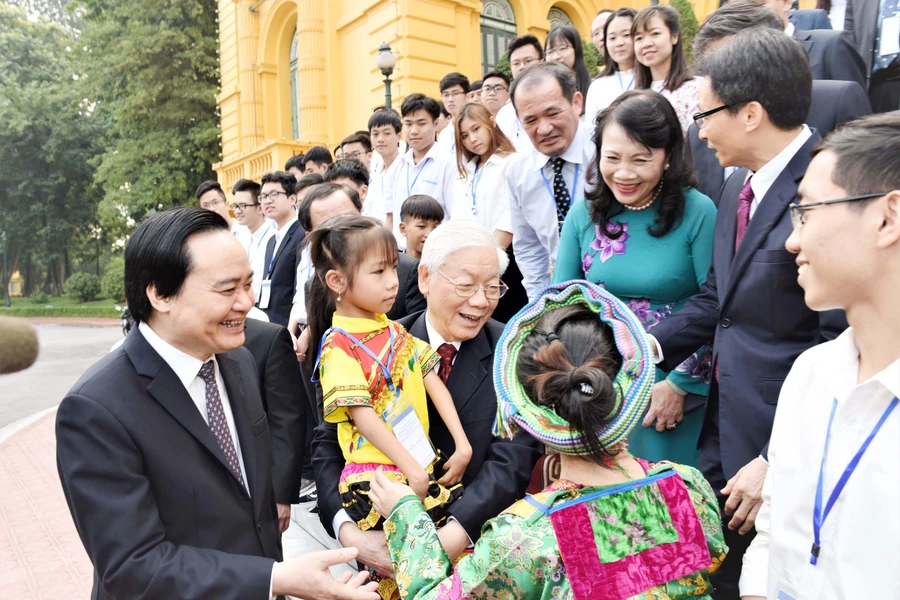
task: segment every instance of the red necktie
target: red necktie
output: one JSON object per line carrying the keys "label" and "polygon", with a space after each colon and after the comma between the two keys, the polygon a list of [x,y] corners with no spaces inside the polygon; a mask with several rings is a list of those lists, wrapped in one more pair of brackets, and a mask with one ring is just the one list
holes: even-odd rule
{"label": "red necktie", "polygon": [[457,352],[457,350],[455,346],[449,343],[442,343],[437,349],[440,359],[438,374],[441,380],[446,384],[452,367],[452,362]]}
{"label": "red necktie", "polygon": [[744,236],[750,220],[750,210],[754,195],[751,185],[752,176],[744,185],[739,195],[737,213],[737,227],[735,245],[735,252],[736,252]]}

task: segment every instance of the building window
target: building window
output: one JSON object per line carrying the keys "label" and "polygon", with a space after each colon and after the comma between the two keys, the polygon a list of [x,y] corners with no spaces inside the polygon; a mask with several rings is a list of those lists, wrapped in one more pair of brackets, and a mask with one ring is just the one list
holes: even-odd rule
{"label": "building window", "polygon": [[550,22],[550,28],[551,30],[564,25],[573,26],[573,23],[567,14],[559,8],[553,7],[548,13],[547,17]]}
{"label": "building window", "polygon": [[483,8],[480,20],[482,43],[482,60],[483,74],[493,70],[506,52],[509,40],[516,36],[516,24],[515,15],[511,5],[507,0],[482,0]]}
{"label": "building window", "polygon": [[298,73],[298,43],[297,32],[295,31],[292,41],[290,51],[290,75],[291,97],[291,114],[293,139],[298,140],[300,136],[299,90]]}

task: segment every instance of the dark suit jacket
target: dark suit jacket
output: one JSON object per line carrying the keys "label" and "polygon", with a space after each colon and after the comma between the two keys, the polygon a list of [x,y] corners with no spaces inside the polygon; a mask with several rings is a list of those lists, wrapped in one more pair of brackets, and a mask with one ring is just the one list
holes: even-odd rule
{"label": "dark suit jacket", "polygon": [[[814,132],[778,177],[755,211],[738,252],[734,252],[738,198],[748,172],[743,168],[729,178],[723,191],[715,229],[713,260],[705,285],[683,308],[657,325],[652,332],[663,349],[664,359],[660,366],[665,371],[672,370],[710,339],[714,339],[713,361],[721,366],[719,383],[711,385],[709,403],[718,403],[718,428],[721,448],[719,456],[726,480],[733,477],[739,469],[761,454],[765,455],[781,386],[796,358],[805,350],[837,335],[847,327],[842,311],[818,313],[806,307],[803,289],[798,284],[795,257],[784,248],[792,229],[788,205],[792,202],[820,137]],[[711,431],[706,423],[701,438]]]}
{"label": "dark suit jacket", "polygon": [[[267,308],[263,309],[269,318],[270,322],[285,326],[289,321],[295,290],[297,265],[300,259],[300,249],[306,232],[298,222],[294,222],[287,231],[275,254],[270,276],[271,280],[270,300]],[[267,269],[273,259],[273,254],[276,241],[274,235],[267,244],[264,260]]]}
{"label": "dark suit jacket", "polygon": [[134,328],[122,345],[91,367],[66,395],[58,409],[56,427],[58,469],[65,496],[79,534],[95,570],[92,599],[220,598],[225,599],[266,598],[274,562],[282,558],[271,485],[271,454],[268,423],[260,399],[253,360],[244,348],[216,356],[231,406],[250,492],[249,496],[232,473],[211,430],[173,370],[152,348],[138,328]]}
{"label": "dark suit jacket", "polygon": [[844,31],[851,37],[851,42],[864,61],[866,77],[871,78],[874,59],[875,41],[878,31],[878,23],[880,12],[880,0],[850,0],[847,4],[844,26]]}
{"label": "dark suit jacket", "polygon": [[814,80],[835,80],[854,81],[865,89],[867,80],[865,64],[862,58],[851,42],[850,36],[841,31],[817,30],[811,31],[795,29],[793,37],[802,43],[808,55],[811,69]]}
{"label": "dark suit jacket", "polygon": [[268,418],[272,449],[272,479],[275,501],[280,504],[296,504],[301,484],[301,474],[306,443],[309,403],[290,335],[285,327],[249,318],[245,322],[245,347],[251,354],[256,364],[262,402]]}
{"label": "dark suit jacket", "polygon": [[[492,429],[497,410],[492,374],[493,353],[504,326],[490,319],[475,338],[462,343],[449,376],[447,385],[474,453],[463,478],[464,496],[451,506],[450,515],[458,520],[473,541],[479,538],[483,524],[523,497],[533,468],[542,451],[541,445],[527,433],[519,433],[511,440],[493,437]],[[320,518],[325,529],[335,538],[337,533],[332,531],[332,521],[342,505],[337,487],[344,461],[337,439],[336,425],[323,423],[316,428],[313,444],[313,464],[316,475]],[[448,458],[455,450],[454,440],[431,402],[429,408],[430,440]],[[424,311],[399,321],[415,337],[428,341]]]}
{"label": "dark suit jacket", "polygon": [[[812,100],[806,123],[823,137],[845,123],[871,113],[871,107],[865,91],[855,82],[813,80]],[[697,124],[692,124],[688,131],[688,139],[699,181],[697,189],[712,199],[718,205],[724,180],[724,169],[719,163],[714,151],[710,150],[705,141],[699,139]]]}
{"label": "dark suit jacket", "polygon": [[805,9],[789,11],[789,21],[794,25],[796,29],[805,30],[832,30],[833,28],[826,11],[822,9]]}

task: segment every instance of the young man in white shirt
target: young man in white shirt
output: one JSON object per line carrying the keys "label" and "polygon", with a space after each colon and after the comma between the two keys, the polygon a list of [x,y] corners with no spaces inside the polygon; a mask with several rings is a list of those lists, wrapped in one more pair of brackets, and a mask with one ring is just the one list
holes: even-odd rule
{"label": "young man in white shirt", "polygon": [[265,266],[264,262],[265,252],[268,241],[275,233],[275,225],[264,217],[259,198],[261,187],[259,183],[248,179],[240,179],[235,183],[233,190],[234,202],[232,206],[236,221],[242,226],[246,227],[250,234],[250,241],[247,247],[249,261],[254,273],[253,288],[255,297],[259,297]]}
{"label": "young man in white shirt", "polygon": [[482,89],[482,104],[490,111],[492,116],[496,118],[499,112],[509,101],[509,89],[511,82],[508,76],[504,73],[500,71],[492,71],[484,75]]}
{"label": "young man in white shirt", "polygon": [[[467,101],[467,96],[471,90],[470,83],[467,77],[457,72],[453,72],[445,76],[440,82],[441,99],[450,117],[449,121],[437,138],[437,144],[447,155],[451,162],[455,160],[455,143],[454,120],[463,106]],[[440,117],[440,112],[436,119]]]}
{"label": "young man in white shirt", "polygon": [[805,351],[794,364],[782,387],[769,446],[769,467],[763,490],[763,505],[756,522],[757,535],[744,557],[740,586],[742,597],[795,599],[900,598],[900,545],[900,421],[900,311],[896,310],[900,286],[900,113],[896,112],[861,118],[832,133],[818,148],[800,186],[796,203],[790,207],[794,229],[785,247],[796,256],[798,279],[807,305],[814,310],[844,309],[850,326],[840,337]]}
{"label": "young man in white shirt", "polygon": [[219,183],[213,180],[208,180],[201,183],[195,192],[195,197],[197,200],[199,207],[219,214],[228,224],[231,232],[241,243],[246,250],[249,245],[250,241],[250,233],[248,229],[231,216],[230,208],[223,190]]}
{"label": "young man in white shirt", "polygon": [[[537,38],[531,34],[515,37],[510,40],[507,53],[507,60],[509,61],[512,75],[514,82],[530,65],[543,62],[543,49]],[[504,134],[513,144],[518,152],[528,152],[534,148],[528,135],[522,127],[513,104],[509,102],[499,109],[496,115],[496,121],[498,126]]]}
{"label": "young man in white shirt", "polygon": [[368,122],[367,126],[370,133],[370,137],[375,153],[371,162],[370,179],[368,194],[368,206],[364,207],[363,215],[374,217],[384,222],[389,208],[384,204],[391,195],[386,188],[392,183],[392,175],[399,163],[396,159],[406,150],[400,148],[401,140],[402,121],[396,111],[391,108],[384,108],[373,113]]}

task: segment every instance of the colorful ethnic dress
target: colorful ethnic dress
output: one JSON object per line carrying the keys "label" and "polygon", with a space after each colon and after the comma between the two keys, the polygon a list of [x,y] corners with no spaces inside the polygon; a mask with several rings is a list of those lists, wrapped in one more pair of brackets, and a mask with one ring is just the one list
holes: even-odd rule
{"label": "colorful ethnic dress", "polygon": [[[406,478],[390,459],[363,437],[353,422],[348,409],[355,406],[372,407],[390,430],[392,417],[410,410],[414,412],[427,436],[429,425],[424,377],[439,364],[439,357],[427,343],[413,337],[398,323],[388,320],[384,314],[378,314],[377,320],[343,317],[334,313],[332,327],[324,334],[320,354],[320,378],[323,396],[325,422],[337,423],[337,435],[346,463],[339,484],[344,509],[362,530],[380,528],[384,520],[371,505],[368,498],[369,483],[376,469],[381,465],[389,479],[406,483]],[[425,506],[435,523],[443,524],[450,504],[462,495],[462,484],[447,489],[432,481],[425,499]],[[433,476],[434,465],[426,470]]]}
{"label": "colorful ethnic dress", "polygon": [[384,526],[401,596],[406,600],[446,600],[464,598],[500,600],[550,599],[569,600],[671,600],[711,597],[710,575],[717,570],[726,554],[716,497],[705,479],[695,469],[671,463],[650,464],[639,460],[646,472],[646,478],[612,486],[583,487],[567,481],[557,481],[542,492],[518,502],[486,524],[472,554],[465,556],[454,566],[444,552],[433,524],[415,495],[402,498]]}

